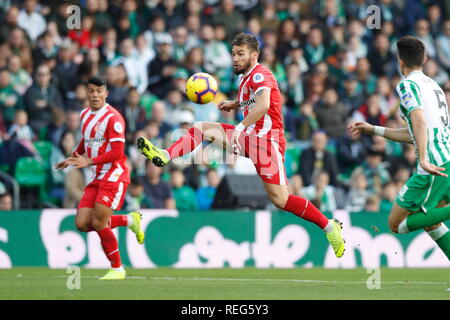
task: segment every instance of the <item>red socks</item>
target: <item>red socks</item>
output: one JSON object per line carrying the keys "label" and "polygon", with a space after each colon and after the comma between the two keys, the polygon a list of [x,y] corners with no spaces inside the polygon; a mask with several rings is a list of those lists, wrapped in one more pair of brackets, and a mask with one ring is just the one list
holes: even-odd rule
{"label": "red socks", "polygon": [[101,240],[101,244],[104,252],[107,258],[111,263],[112,268],[119,268],[121,265],[121,260],[117,240],[110,227],[106,227],[98,231],[97,232]]}
{"label": "red socks", "polygon": [[[113,215],[110,217],[109,224],[111,229],[113,229],[120,226],[128,226],[128,220],[127,215]],[[87,232],[95,231],[95,230],[92,225],[90,225]]]}
{"label": "red socks", "polygon": [[292,213],[301,218],[311,222],[323,229],[328,225],[329,221],[327,217],[314,206],[311,202],[304,198],[297,196],[293,195],[289,195],[288,200],[285,205],[284,210],[288,211]]}
{"label": "red socks", "polygon": [[128,226],[128,220],[127,215],[112,215],[110,218],[110,228],[113,229],[120,226]]}
{"label": "red socks", "polygon": [[185,135],[180,138],[170,146],[167,150],[169,154],[171,159],[177,158],[182,156],[193,151],[203,140],[203,134],[201,130],[195,127],[191,127]]}

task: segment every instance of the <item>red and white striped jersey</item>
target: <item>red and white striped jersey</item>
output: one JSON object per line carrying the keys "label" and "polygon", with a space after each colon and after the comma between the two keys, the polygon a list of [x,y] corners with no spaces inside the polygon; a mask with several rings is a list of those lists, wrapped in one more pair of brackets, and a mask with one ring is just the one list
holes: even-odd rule
{"label": "red and white striped jersey", "polygon": [[281,95],[275,77],[269,69],[258,63],[245,74],[241,75],[238,93],[238,100],[240,104],[240,108],[244,115],[244,118],[255,105],[255,94],[259,91],[266,88],[270,90],[270,106],[266,114],[255,123],[246,128],[246,133],[250,135],[254,135],[261,138],[263,137],[283,143],[285,143],[283,121],[282,123]]}
{"label": "red and white striped jersey", "polygon": [[[96,111],[92,111],[89,107],[82,110],[80,115],[82,136],[86,156],[93,159],[99,156],[103,155],[111,150],[111,143],[117,141],[125,142],[125,123],[121,114],[114,108],[108,104]],[[95,180],[114,182],[124,182],[129,183],[129,175],[128,168],[126,164],[126,156],[123,149],[118,159],[108,163],[93,165],[89,168],[91,171],[87,181],[89,183]]]}

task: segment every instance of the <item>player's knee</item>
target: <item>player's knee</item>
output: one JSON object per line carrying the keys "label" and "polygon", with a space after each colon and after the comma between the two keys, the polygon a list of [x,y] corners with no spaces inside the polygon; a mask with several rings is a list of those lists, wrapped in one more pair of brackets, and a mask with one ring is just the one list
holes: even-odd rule
{"label": "player's knee", "polygon": [[399,223],[396,221],[392,219],[388,219],[388,224],[391,231],[395,233],[398,233],[398,229]]}
{"label": "player's knee", "polygon": [[108,226],[108,222],[103,220],[104,219],[99,219],[95,217],[94,217],[92,221],[92,227],[97,231],[102,229]]}
{"label": "player's knee", "polygon": [[83,232],[88,232],[89,228],[89,223],[86,221],[76,221],[75,224],[78,231]]}

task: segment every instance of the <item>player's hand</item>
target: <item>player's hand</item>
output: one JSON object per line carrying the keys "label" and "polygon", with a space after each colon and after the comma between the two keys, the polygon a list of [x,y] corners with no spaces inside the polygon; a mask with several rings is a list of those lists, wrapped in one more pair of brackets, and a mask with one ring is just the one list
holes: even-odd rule
{"label": "player's hand", "polygon": [[445,168],[439,167],[432,164],[427,161],[420,161],[420,167],[429,173],[433,175],[448,177],[448,175],[441,171],[445,171]]}
{"label": "player's hand", "polygon": [[235,154],[239,154],[241,149],[241,146],[239,142],[240,134],[241,136],[242,131],[234,130],[231,139],[231,143],[234,155]]}
{"label": "player's hand", "polygon": [[58,170],[62,170],[68,167],[69,165],[67,161],[69,159],[66,159],[56,164],[55,165],[55,169]]}
{"label": "player's hand", "polygon": [[219,110],[228,112],[237,108],[239,105],[234,102],[236,101],[231,101],[223,100],[218,104],[218,108]]}
{"label": "player's hand", "polygon": [[92,165],[92,159],[84,157],[75,152],[75,154],[71,157],[67,159],[68,164],[73,166],[79,169],[87,167],[91,165]]}
{"label": "player's hand", "polygon": [[362,134],[373,134],[374,132],[374,126],[366,122],[362,121],[357,121],[350,124],[349,124],[347,128],[350,133],[351,134],[357,136],[361,135]]}

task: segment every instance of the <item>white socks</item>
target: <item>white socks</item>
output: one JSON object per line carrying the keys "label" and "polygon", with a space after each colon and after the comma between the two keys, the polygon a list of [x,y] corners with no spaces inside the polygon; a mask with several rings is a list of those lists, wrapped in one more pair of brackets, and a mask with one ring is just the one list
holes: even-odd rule
{"label": "white socks", "polygon": [[436,241],[446,234],[449,230],[446,226],[446,225],[442,223],[439,227],[431,231],[429,231],[427,232],[430,237],[435,241]]}
{"label": "white socks", "polygon": [[326,225],[324,229],[323,227],[323,231],[326,233],[328,233],[332,231],[334,226],[333,221],[331,218],[329,221],[328,219],[328,222],[327,227]]}

